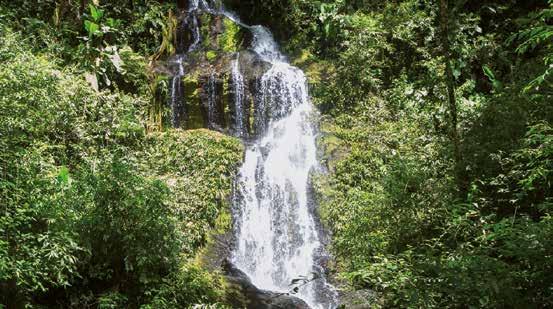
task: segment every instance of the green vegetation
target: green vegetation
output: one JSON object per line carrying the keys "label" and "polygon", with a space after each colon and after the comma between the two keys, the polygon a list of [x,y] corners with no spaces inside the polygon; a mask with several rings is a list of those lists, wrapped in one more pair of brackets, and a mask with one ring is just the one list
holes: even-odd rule
{"label": "green vegetation", "polygon": [[[445,10],[440,10],[440,1],[290,1],[280,11],[276,3],[265,5],[272,15],[286,14],[291,26],[280,36],[288,38],[287,50],[298,55],[297,64],[303,67],[311,78],[313,97],[323,114],[321,145],[327,150],[324,159],[329,167],[329,175],[319,179],[317,185],[323,222],[333,233],[331,249],[337,260],[332,272],[343,289],[372,289],[377,295],[371,306],[389,308],[437,308],[452,307],[491,308],[544,308],[553,305],[553,254],[551,208],[553,199],[551,141],[553,115],[550,67],[553,3],[545,1],[450,1]],[[450,80],[453,92],[453,107],[448,101]]]}
{"label": "green vegetation", "polygon": [[[118,82],[109,87],[104,83],[96,90],[86,79],[89,69],[82,61],[54,52],[57,39],[47,32],[55,25],[46,23],[32,33],[17,30],[20,25],[8,16],[21,13],[2,6],[0,59],[0,176],[0,307],[14,308],[33,307],[108,308],[180,308],[198,304],[215,304],[223,299],[223,281],[217,273],[208,273],[195,262],[199,250],[208,242],[209,230],[219,225],[220,217],[228,216],[228,202],[232,180],[242,156],[242,145],[238,140],[207,130],[188,131],[174,130],[147,133],[147,109],[150,101],[144,59],[128,45],[118,51],[123,63],[119,72],[106,70],[102,76]],[[39,37],[50,40],[42,49],[31,48]],[[67,45],[68,52],[80,52],[81,45]],[[115,12],[108,7],[104,14]],[[95,28],[90,25],[82,32]]]}
{"label": "green vegetation", "polygon": [[223,22],[225,29],[224,33],[220,39],[221,40],[220,44],[222,49],[226,52],[236,52],[240,50],[236,50],[239,45],[240,47],[240,27],[229,19],[225,18]]}
{"label": "green vegetation", "polygon": [[[343,291],[370,290],[376,292],[371,308],[552,308],[553,304],[553,1],[525,0],[412,0],[390,1],[364,0],[296,0],[279,1],[227,0],[226,5],[236,10],[245,22],[269,25],[294,61],[309,75],[312,99],[321,112],[321,144],[328,173],[315,179],[322,223],[332,232],[330,276]],[[151,62],[174,54],[177,23],[176,4],[170,1],[132,1],[21,0],[0,2],[0,235],[0,307],[140,308],[181,308],[200,304],[224,306],[225,283],[220,274],[207,272],[197,260],[213,234],[229,230],[228,196],[243,150],[240,141],[205,129],[186,131],[165,128],[167,79],[153,72]],[[224,32],[205,55],[211,61],[224,52],[231,52],[246,39],[235,25],[223,18]],[[196,76],[186,76],[185,88],[197,88]]]}

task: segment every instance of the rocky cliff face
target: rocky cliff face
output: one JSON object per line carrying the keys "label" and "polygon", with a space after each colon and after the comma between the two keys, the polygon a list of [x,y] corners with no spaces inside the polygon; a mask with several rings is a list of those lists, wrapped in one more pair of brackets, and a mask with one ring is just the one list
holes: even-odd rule
{"label": "rocky cliff face", "polygon": [[223,13],[218,3],[197,2],[191,1],[189,5],[184,6],[178,16],[178,26],[176,32],[176,54],[162,62],[158,62],[156,71],[167,76],[169,81],[168,104],[171,110],[172,126],[185,129],[207,128],[242,138],[248,138],[254,136],[261,126],[259,118],[265,113],[254,98],[259,97],[262,76],[272,66],[249,49],[253,38],[251,30],[236,21],[227,13]]}

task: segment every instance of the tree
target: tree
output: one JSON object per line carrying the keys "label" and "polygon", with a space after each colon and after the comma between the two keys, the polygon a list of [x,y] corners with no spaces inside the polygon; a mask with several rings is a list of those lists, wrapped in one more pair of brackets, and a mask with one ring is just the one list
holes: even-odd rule
{"label": "tree", "polygon": [[453,150],[455,169],[455,175],[457,182],[459,191],[461,196],[466,192],[466,185],[462,175],[463,175],[461,163],[462,161],[462,157],[460,149],[460,138],[458,128],[457,108],[455,92],[455,83],[452,66],[452,57],[449,40],[450,31],[449,30],[449,17],[448,0],[440,0],[440,18],[441,36],[442,50],[446,67],[445,70],[445,78],[447,90],[450,122],[450,138],[453,144]]}

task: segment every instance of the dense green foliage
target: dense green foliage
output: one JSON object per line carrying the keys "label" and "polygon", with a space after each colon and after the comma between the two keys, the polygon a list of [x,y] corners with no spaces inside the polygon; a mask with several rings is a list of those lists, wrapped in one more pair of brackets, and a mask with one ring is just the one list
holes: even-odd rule
{"label": "dense green foliage", "polygon": [[[322,114],[320,143],[329,173],[316,179],[322,221],[332,233],[331,251],[335,258],[329,274],[341,290],[375,290],[377,298],[369,302],[375,308],[542,308],[553,307],[553,2],[544,0],[450,0],[447,40],[452,54],[444,53],[438,0],[379,1],[375,0],[227,0],[225,5],[237,11],[246,22],[268,25],[294,60],[308,74],[313,100]],[[173,53],[176,23],[174,2],[146,1],[0,1],[0,291],[1,305],[17,308],[25,306],[92,308],[180,308],[196,304],[215,304],[223,300],[224,283],[217,273],[208,273],[193,261],[201,247],[209,242],[209,230],[228,218],[226,200],[242,150],[239,141],[206,130],[150,132],[158,128],[165,82],[148,70],[149,61]],[[451,63],[459,125],[461,162],[455,159],[446,85],[446,59]]]}
{"label": "dense green foliage", "polygon": [[372,289],[380,294],[372,307],[432,307],[545,308],[553,305],[553,259],[551,207],[553,201],[551,147],[553,113],[551,84],[552,3],[547,1],[449,1],[449,40],[461,138],[462,170],[456,172],[448,113],[445,74],[445,60],[440,38],[439,2],[422,0],[388,1],[306,1],[266,2],[258,11],[272,12],[262,16],[277,26],[282,18],[291,24],[278,34],[288,40],[287,49],[298,56],[297,63],[309,73],[315,102],[323,113],[323,130],[326,134],[321,141],[330,173],[318,182],[322,217],[333,234],[332,251],[336,257],[335,275],[355,289]]}
{"label": "dense green foliage", "polygon": [[448,112],[444,55],[440,39],[439,6],[437,2],[408,0],[396,2],[303,1],[289,2],[286,12],[302,12],[287,19],[296,20],[287,49],[299,55],[297,64],[305,68],[311,78],[314,100],[323,113],[323,130],[326,134],[321,141],[330,170],[329,176],[318,181],[322,219],[333,233],[332,251],[336,257],[335,275],[355,289],[372,289],[380,295],[372,305],[376,307],[436,307],[536,308],[553,306],[553,259],[551,207],[553,201],[551,147],[553,113],[550,70],[551,44],[551,5],[544,1],[450,1],[449,37],[461,139],[462,169],[456,172]]}
{"label": "dense green foliage", "polygon": [[[223,282],[219,275],[207,273],[195,262],[199,249],[207,243],[210,229],[216,227],[218,217],[228,216],[227,198],[235,171],[242,157],[242,146],[238,140],[205,130],[184,132],[177,130],[155,133],[147,133],[147,109],[150,99],[147,92],[139,89],[147,86],[144,58],[127,46],[128,53],[136,56],[123,59],[124,81],[138,86],[126,89],[110,88],[96,92],[85,79],[87,69],[80,60],[55,53],[57,39],[47,23],[34,30],[24,25],[25,32],[15,30],[21,25],[6,17],[0,24],[0,150],[0,283],[0,307],[14,308],[31,307],[116,308],[126,307],[163,308],[180,308],[197,304],[214,304],[222,300]],[[32,14],[7,7],[2,7],[3,18],[12,14]],[[31,42],[42,39],[54,40],[40,47],[31,48]],[[63,45],[68,53],[79,52],[80,46]],[[136,51],[144,47],[134,40]],[[116,12],[107,6],[105,14]]]}

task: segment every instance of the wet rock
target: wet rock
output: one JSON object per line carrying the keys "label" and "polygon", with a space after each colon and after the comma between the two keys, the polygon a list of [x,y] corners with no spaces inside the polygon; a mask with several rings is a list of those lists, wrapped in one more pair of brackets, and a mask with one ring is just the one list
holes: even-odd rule
{"label": "wet rock", "polygon": [[367,289],[361,290],[348,290],[340,291],[340,306],[337,308],[354,309],[369,309],[374,307],[374,304],[378,302],[377,295],[373,290]]}
{"label": "wet rock", "polygon": [[309,306],[302,299],[287,294],[272,292],[259,289],[254,285],[246,274],[234,266],[231,262],[227,259],[223,261],[223,269],[226,275],[228,285],[227,300],[229,304],[236,308],[261,309],[309,309]]}
{"label": "wet rock", "polygon": [[[183,3],[178,19],[177,26],[176,48],[177,54],[166,59],[158,59],[152,68],[151,73],[167,77],[152,79],[163,81],[168,79],[166,97],[158,100],[167,102],[171,112],[164,115],[172,115],[171,122],[173,126],[188,129],[208,128],[212,130],[245,138],[252,137],[261,132],[266,112],[259,99],[254,101],[253,97],[258,97],[262,76],[271,68],[271,64],[264,61],[254,52],[248,49],[253,39],[253,34],[249,29],[238,24],[222,14],[215,14],[211,11],[199,10],[188,11]],[[233,81],[233,66],[237,60],[239,64],[240,73],[243,77],[243,86],[240,93],[237,97]],[[183,73],[180,81],[173,78]],[[241,102],[235,102],[238,96]]]}
{"label": "wet rock", "polygon": [[200,93],[201,105],[203,109],[204,121],[205,126],[209,129],[219,131],[224,131],[226,127],[225,106],[225,101],[223,100],[223,96],[225,80],[214,71],[210,76],[202,76],[201,79],[202,90]]}
{"label": "wet rock", "polygon": [[239,57],[240,66],[243,70],[244,77],[250,80],[262,77],[273,65],[265,61],[258,55],[254,52],[249,50],[245,50],[240,52]]}

